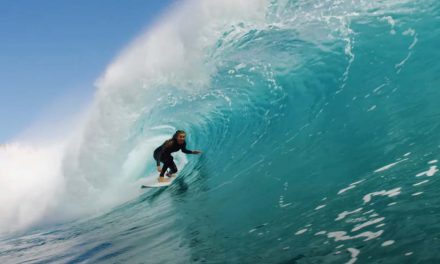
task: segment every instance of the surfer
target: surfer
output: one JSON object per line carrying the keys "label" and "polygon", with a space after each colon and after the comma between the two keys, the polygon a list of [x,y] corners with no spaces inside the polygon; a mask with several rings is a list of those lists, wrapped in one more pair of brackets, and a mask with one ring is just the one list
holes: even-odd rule
{"label": "surfer", "polygon": [[[180,150],[186,154],[199,154],[202,152],[198,150],[191,151],[186,148],[186,140],[185,142],[186,135],[185,131],[181,130],[177,130],[171,139],[165,141],[162,145],[155,149],[153,157],[156,161],[157,167],[157,171],[160,173],[159,178],[159,182],[167,182],[171,179],[163,177],[169,168],[170,172],[166,174],[169,177],[175,177],[178,170],[175,164],[171,155],[172,152],[176,152]],[[164,164],[162,168],[160,165],[161,161]]]}

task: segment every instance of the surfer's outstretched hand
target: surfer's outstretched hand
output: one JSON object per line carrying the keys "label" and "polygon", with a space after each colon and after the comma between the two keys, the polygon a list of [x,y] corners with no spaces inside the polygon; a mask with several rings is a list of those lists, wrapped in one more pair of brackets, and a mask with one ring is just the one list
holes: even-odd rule
{"label": "surfer's outstretched hand", "polygon": [[162,170],[161,166],[157,166],[157,170],[160,174],[162,171]]}
{"label": "surfer's outstretched hand", "polygon": [[201,154],[202,152],[203,151],[197,150],[193,150],[193,154]]}

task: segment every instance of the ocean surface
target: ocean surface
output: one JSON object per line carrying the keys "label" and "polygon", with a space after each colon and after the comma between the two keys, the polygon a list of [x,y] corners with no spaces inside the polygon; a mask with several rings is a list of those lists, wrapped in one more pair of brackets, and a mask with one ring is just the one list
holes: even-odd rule
{"label": "ocean surface", "polygon": [[[146,31],[124,49],[97,80],[95,100],[73,129],[61,137],[48,138],[39,142],[14,141],[0,148],[0,263],[440,263],[440,175],[439,171],[440,146],[440,2],[436,0],[333,0],[236,0],[180,1],[172,6]],[[202,156],[176,154],[180,172],[174,184],[167,188],[140,190],[140,180],[155,175],[152,151],[177,129],[187,130],[187,148],[203,150]]]}

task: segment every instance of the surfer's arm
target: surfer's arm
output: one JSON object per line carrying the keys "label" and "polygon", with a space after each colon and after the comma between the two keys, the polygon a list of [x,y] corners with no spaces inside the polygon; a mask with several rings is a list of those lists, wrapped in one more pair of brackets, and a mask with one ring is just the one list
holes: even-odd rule
{"label": "surfer's arm", "polygon": [[182,146],[181,150],[183,153],[188,154],[194,154],[192,150],[188,150],[186,147],[186,143]]}
{"label": "surfer's arm", "polygon": [[197,154],[201,153],[201,151],[195,150],[188,150],[186,147],[186,143],[185,143],[182,148],[183,149],[181,149],[183,153],[188,154]]}
{"label": "surfer's arm", "polygon": [[156,153],[158,154],[154,156],[156,157],[154,157],[156,161],[157,167],[160,167],[160,162],[163,151],[163,146],[162,146],[158,149],[160,150]]}

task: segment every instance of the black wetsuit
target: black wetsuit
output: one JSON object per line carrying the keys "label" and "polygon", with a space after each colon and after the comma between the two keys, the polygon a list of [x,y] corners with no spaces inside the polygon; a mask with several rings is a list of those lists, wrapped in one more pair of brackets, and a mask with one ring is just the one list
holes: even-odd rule
{"label": "black wetsuit", "polygon": [[171,139],[166,141],[163,144],[155,150],[153,156],[156,161],[158,167],[159,165],[160,167],[160,162],[161,162],[165,163],[160,174],[161,178],[164,175],[168,168],[170,168],[172,174],[176,173],[178,170],[175,163],[174,164],[173,158],[170,153],[176,152],[180,150],[185,153],[188,154],[194,154],[194,152],[186,148],[186,142],[181,145],[179,145],[175,139]]}

